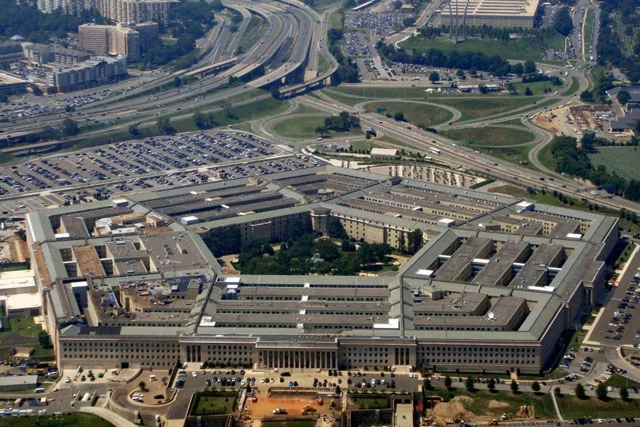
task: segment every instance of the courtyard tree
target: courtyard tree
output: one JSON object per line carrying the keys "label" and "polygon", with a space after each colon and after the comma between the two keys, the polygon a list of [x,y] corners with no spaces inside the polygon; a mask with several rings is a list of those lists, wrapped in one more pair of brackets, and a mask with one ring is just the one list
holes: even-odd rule
{"label": "courtyard tree", "polygon": [[582,400],[587,398],[586,392],[584,387],[582,384],[578,383],[575,388],[575,394],[578,399],[582,399]]}

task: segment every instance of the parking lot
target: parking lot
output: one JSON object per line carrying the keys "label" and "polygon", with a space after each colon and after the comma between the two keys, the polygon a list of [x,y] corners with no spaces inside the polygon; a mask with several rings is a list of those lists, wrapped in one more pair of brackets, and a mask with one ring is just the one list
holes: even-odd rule
{"label": "parking lot", "polygon": [[25,195],[30,193],[35,196],[3,201],[3,214],[21,214],[36,209],[109,198],[115,194],[143,191],[203,183],[214,180],[253,176],[299,169],[317,165],[318,161],[309,157],[290,154],[268,142],[250,134],[213,131],[152,138],[123,142],[76,152],[72,154],[59,154],[33,159],[0,168],[0,196]]}

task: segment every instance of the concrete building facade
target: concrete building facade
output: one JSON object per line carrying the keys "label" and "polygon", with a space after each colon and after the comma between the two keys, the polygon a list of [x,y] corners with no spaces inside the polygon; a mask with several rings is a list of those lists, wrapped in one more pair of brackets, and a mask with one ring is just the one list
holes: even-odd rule
{"label": "concrete building facade", "polygon": [[[242,179],[202,184],[191,189],[174,189],[115,202],[110,200],[28,214],[29,233],[39,284],[43,292],[47,327],[54,340],[61,367],[85,364],[97,367],[171,367],[176,361],[276,368],[379,368],[401,365],[436,367],[440,371],[539,373],[549,368],[562,347],[561,334],[601,298],[605,284],[604,261],[618,240],[617,218],[523,202],[517,199],[326,166],[280,173],[254,180]],[[318,233],[325,234],[328,222],[338,220],[352,238],[394,244],[394,234],[421,230],[423,246],[396,274],[375,276],[281,276],[227,275],[204,242],[210,234],[235,230],[244,242],[277,242],[300,221],[309,221]],[[129,226],[122,218],[140,220],[165,217],[166,225],[119,232]],[[447,227],[437,220],[455,213],[468,213],[469,218]],[[201,221],[181,225],[180,218],[195,210]],[[402,214],[415,211],[423,214],[407,220]],[[499,223],[509,223],[509,232],[501,230]],[[260,210],[266,199],[273,209]],[[103,227],[110,217],[110,229]]]}

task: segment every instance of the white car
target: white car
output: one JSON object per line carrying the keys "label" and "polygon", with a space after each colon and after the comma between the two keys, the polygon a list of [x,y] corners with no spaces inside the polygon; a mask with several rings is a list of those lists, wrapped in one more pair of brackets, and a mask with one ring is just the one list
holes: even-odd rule
{"label": "white car", "polygon": [[194,371],[193,373],[192,371],[192,377],[197,377],[198,375],[198,373]]}
{"label": "white car", "polygon": [[71,381],[70,377],[66,377],[65,379],[65,383],[70,383]]}

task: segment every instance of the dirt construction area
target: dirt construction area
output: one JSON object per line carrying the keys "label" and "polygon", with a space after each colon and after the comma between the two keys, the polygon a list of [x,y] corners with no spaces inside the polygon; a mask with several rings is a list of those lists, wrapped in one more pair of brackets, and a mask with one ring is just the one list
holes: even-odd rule
{"label": "dirt construction area", "polygon": [[285,409],[288,415],[275,415],[284,419],[288,416],[292,416],[297,417],[301,416],[304,408],[309,407],[314,408],[306,414],[309,415],[329,415],[331,416],[340,414],[340,402],[338,398],[335,399],[336,406],[331,409],[331,399],[324,399],[323,404],[319,404],[315,397],[304,395],[297,397],[269,397],[267,390],[260,390],[256,393],[257,401],[253,402],[251,397],[247,398],[245,409],[248,409],[248,414],[251,419],[260,419],[274,417],[274,409]]}

